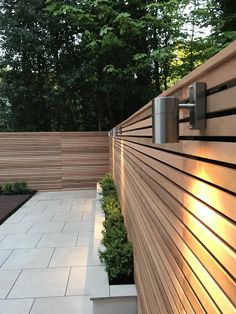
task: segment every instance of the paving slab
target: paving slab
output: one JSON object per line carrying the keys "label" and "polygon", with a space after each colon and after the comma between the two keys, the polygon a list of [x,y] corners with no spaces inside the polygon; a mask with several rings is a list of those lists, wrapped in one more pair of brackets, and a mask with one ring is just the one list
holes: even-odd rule
{"label": "paving slab", "polygon": [[0,270],[0,299],[5,299],[13,286],[15,282],[21,271],[19,270]]}
{"label": "paving slab", "polygon": [[[11,251],[12,253],[2,266],[1,269],[17,269],[42,268],[46,268],[48,265],[52,256],[54,249],[52,248],[38,248],[36,249],[23,249]],[[4,250],[0,250],[0,257],[1,259],[1,254]]]}
{"label": "paving slab", "polygon": [[50,214],[54,215],[58,213],[69,213],[71,210],[72,204],[64,204],[64,203],[60,205],[55,207],[45,208],[43,212],[41,213],[46,214]]}
{"label": "paving slab", "polygon": [[91,213],[92,209],[89,210],[87,209],[85,203],[84,205],[80,204],[82,205],[75,204],[77,205],[73,204],[72,205],[70,211],[72,213],[80,213],[84,211],[90,211]]}
{"label": "paving slab", "polygon": [[57,200],[58,199],[54,199],[50,200],[42,200],[39,202],[43,204],[43,203],[47,206],[45,207],[46,209],[51,208],[56,208],[60,206],[62,202],[62,200],[61,199]]}
{"label": "paving slab", "polygon": [[66,290],[68,278],[69,277],[70,269],[68,268],[46,268],[42,269],[31,269],[23,270],[20,275],[7,298],[22,298],[59,296],[64,296]]}
{"label": "paving slab", "polygon": [[78,240],[77,241],[77,246],[91,246],[93,244],[94,234],[93,232],[87,232],[81,231],[83,232],[79,232]]}
{"label": "paving slab", "polygon": [[0,243],[0,249],[18,249],[23,248],[21,249],[28,248],[35,248],[37,244],[42,236],[42,234],[9,234],[11,235],[7,235]]}
{"label": "paving slab", "polygon": [[33,303],[34,299],[20,299],[16,300],[0,300],[0,314],[29,314]]}
{"label": "paving slab", "polygon": [[24,214],[37,214],[42,213],[45,209],[45,204],[35,204],[37,205],[24,206],[20,208],[17,212],[17,213]]}
{"label": "paving slab", "polygon": [[[96,191],[84,190],[82,191],[42,192],[38,193],[26,203],[4,223],[0,227],[0,314],[93,314],[93,307],[89,294],[108,294],[106,281],[107,277],[99,260],[97,252],[100,244],[94,240],[95,201]],[[98,279],[104,282],[104,289],[97,285]]]}
{"label": "paving slab", "polygon": [[61,232],[63,228],[64,224],[64,222],[35,222],[37,223],[33,223],[33,224],[29,230],[28,233],[54,233]]}
{"label": "paving slab", "polygon": [[109,285],[107,275],[104,270],[104,266],[89,266],[87,267],[72,267],[71,273],[68,285],[66,295],[93,295],[93,297],[105,296],[109,297]]}
{"label": "paving slab", "polygon": [[25,233],[31,228],[32,224],[33,223],[20,223],[10,224],[6,222],[1,225],[0,226],[0,234],[12,234]]}
{"label": "paving slab", "polygon": [[0,250],[0,268],[1,266],[6,260],[12,252],[14,250],[9,250],[5,249],[7,250]]}
{"label": "paving slab", "polygon": [[[21,221],[22,222],[32,222],[30,223],[39,222],[51,222],[52,218],[53,218],[53,214],[49,214],[43,211],[41,214],[32,214],[24,215],[24,216]],[[8,220],[7,222],[9,223]]]}
{"label": "paving slab", "polygon": [[53,216],[52,221],[53,222],[58,222],[75,221],[81,221],[82,219],[83,212],[76,213],[72,213],[69,212],[65,213],[57,213]]}
{"label": "paving slab", "polygon": [[89,220],[94,221],[95,216],[95,212],[93,212],[83,211],[82,218],[83,221],[88,221]]}
{"label": "paving slab", "polygon": [[94,227],[92,222],[82,221],[72,222],[68,222],[68,220],[65,224],[64,229],[63,227],[63,232],[72,232],[89,231],[93,231],[93,229]]}
{"label": "paving slab", "polygon": [[35,195],[34,199],[41,200],[50,200],[54,198],[55,196],[56,195],[59,193],[55,192],[46,192],[48,193],[43,192],[39,192]]}
{"label": "paving slab", "polygon": [[87,248],[86,253],[83,247],[74,247],[72,248],[56,248],[52,258],[50,262],[49,267],[65,267],[78,266],[87,265],[89,258],[89,251]]}
{"label": "paving slab", "polygon": [[74,297],[52,298],[44,298],[36,299],[33,305],[31,312],[31,314],[92,314],[93,312],[93,305],[89,298],[90,297],[78,296],[72,296]]}
{"label": "paving slab", "polygon": [[21,222],[26,215],[24,214],[18,213],[18,211],[16,212],[9,217],[6,222],[7,224],[12,223],[17,223]]}
{"label": "paving slab", "polygon": [[[51,247],[72,247],[76,246],[76,244],[78,236],[79,233],[74,232],[72,233],[52,233],[44,234],[38,244],[37,247],[46,247],[44,248]],[[0,245],[1,247],[1,242]]]}

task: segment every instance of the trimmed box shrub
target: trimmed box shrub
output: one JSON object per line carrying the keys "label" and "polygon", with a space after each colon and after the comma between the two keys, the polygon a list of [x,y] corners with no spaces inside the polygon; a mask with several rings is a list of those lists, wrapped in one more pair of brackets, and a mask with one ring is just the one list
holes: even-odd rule
{"label": "trimmed box shrub", "polygon": [[102,193],[103,197],[101,201],[101,206],[105,213],[105,219],[104,226],[102,243],[105,247],[104,251],[99,250],[99,255],[101,262],[105,263],[110,283],[111,284],[122,284],[133,283],[133,251],[131,242],[128,241],[127,234],[122,214],[117,192],[116,191],[113,179],[112,180],[111,175],[107,174],[101,179],[100,184],[102,188]]}

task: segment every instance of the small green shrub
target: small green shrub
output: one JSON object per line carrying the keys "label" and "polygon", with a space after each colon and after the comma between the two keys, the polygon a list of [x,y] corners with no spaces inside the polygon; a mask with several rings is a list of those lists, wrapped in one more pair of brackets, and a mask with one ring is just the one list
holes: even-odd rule
{"label": "small green shrub", "polygon": [[110,193],[115,193],[115,187],[114,182],[110,174],[105,174],[107,175],[103,176],[99,182],[100,185],[102,189],[102,194],[103,196],[110,195]]}
{"label": "small green shrub", "polygon": [[124,243],[127,242],[127,233],[125,228],[123,224],[122,226],[110,229],[109,228],[105,229],[104,228],[103,235],[102,244],[105,246],[109,245],[111,243],[115,243],[117,240],[118,239],[120,243]]}
{"label": "small green shrub", "polygon": [[128,241],[127,236],[126,227],[125,229],[124,219],[122,215],[119,201],[115,186],[111,176],[107,174],[100,180],[100,184],[102,188],[102,193],[103,197],[101,201],[101,206],[105,213],[105,219],[104,226],[102,243],[105,247],[105,251],[99,250],[99,255],[101,262],[105,263],[110,282],[113,282],[120,278],[126,278],[132,276],[133,272],[133,253],[132,244]]}
{"label": "small green shrub", "polygon": [[15,194],[26,194],[28,191],[29,190],[28,187],[27,183],[23,181],[19,182],[14,183],[13,188]]}
{"label": "small green shrub", "polygon": [[112,195],[108,195],[102,199],[101,204],[101,206],[104,211],[107,216],[115,211],[119,211],[120,213],[120,206],[119,201],[117,195],[115,197],[112,193]]}
{"label": "small green shrub", "polygon": [[0,187],[0,194],[6,195],[17,194],[25,194],[29,191],[27,183],[22,181],[23,182],[8,183],[2,184]]}
{"label": "small green shrub", "polygon": [[100,257],[101,261],[105,263],[106,267],[106,270],[108,274],[110,281],[114,280],[119,277],[125,276],[129,276],[132,274],[133,270],[133,253],[132,244],[129,242],[122,243],[117,239],[118,240],[106,246],[106,250],[103,252],[100,251]]}
{"label": "small green shrub", "polygon": [[103,197],[110,196],[110,195],[117,196],[117,193],[114,187],[114,189],[110,188],[112,189],[105,189],[101,191],[103,192],[100,193]]}
{"label": "small green shrub", "polygon": [[13,184],[11,183],[4,183],[6,184],[2,184],[1,188],[2,192],[2,194],[7,195],[13,194]]}

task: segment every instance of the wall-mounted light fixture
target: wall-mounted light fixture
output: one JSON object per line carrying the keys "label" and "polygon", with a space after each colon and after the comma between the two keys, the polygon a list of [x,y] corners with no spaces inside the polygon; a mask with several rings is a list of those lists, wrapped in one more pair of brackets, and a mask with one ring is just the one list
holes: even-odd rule
{"label": "wall-mounted light fixture", "polygon": [[122,126],[119,126],[116,131],[116,135],[122,135]]}
{"label": "wall-mounted light fixture", "polygon": [[111,131],[111,136],[114,137],[118,134],[117,133],[116,128],[113,128]]}
{"label": "wall-mounted light fixture", "polygon": [[183,104],[179,104],[179,97],[158,97],[154,99],[152,107],[153,111],[153,120],[152,124],[153,132],[153,143],[157,144],[172,143],[177,143],[179,140],[179,109],[188,109],[190,112],[189,120],[191,129],[205,130],[206,126],[206,84],[201,82],[197,82],[189,86],[189,103]]}

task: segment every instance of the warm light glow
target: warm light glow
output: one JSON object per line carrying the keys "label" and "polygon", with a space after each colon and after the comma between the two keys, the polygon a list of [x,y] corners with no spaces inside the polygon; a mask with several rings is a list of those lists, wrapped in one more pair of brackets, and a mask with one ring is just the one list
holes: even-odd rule
{"label": "warm light glow", "polygon": [[[221,237],[227,242],[233,244],[234,241],[233,232],[225,218],[219,213],[205,204],[206,203],[216,208],[223,208],[223,203],[222,198],[217,189],[203,182],[193,178],[188,186],[188,190],[194,197],[186,193],[182,201],[183,206],[187,208],[192,214],[191,214],[186,210],[184,210],[182,219],[184,223],[204,246],[212,253],[219,262],[232,271],[231,266],[234,265],[235,260],[235,256],[232,251],[219,237]],[[199,260],[204,259],[200,252],[197,251],[197,248],[193,242],[189,249],[184,242],[180,241],[178,246],[184,257],[199,279],[202,284],[213,298],[218,306],[226,313],[233,313],[233,308],[232,304],[216,282],[212,278],[210,274],[211,270],[207,265],[203,266]],[[196,174],[200,177],[204,177],[207,181],[212,182],[212,178],[210,178],[207,172],[207,169],[199,168]],[[183,233],[183,239],[185,239],[185,235]],[[218,238],[215,234],[219,235]]]}
{"label": "warm light glow", "polygon": [[[194,272],[197,276],[205,288],[206,288],[209,293],[213,298],[218,306],[225,312],[223,313],[235,313],[234,308],[232,304],[221,289],[199,261],[198,260],[193,253],[189,250],[187,246],[182,242],[182,245],[180,245],[180,249],[189,265],[190,265]],[[207,307],[207,304],[203,305]]]}
{"label": "warm light glow", "polygon": [[124,147],[123,140],[121,140],[121,154],[120,152],[121,159],[121,163],[120,167],[121,171],[120,175],[121,185],[120,195],[121,199],[121,204],[124,204],[125,197],[124,193],[125,189],[125,182],[124,165]]}
{"label": "warm light glow", "polygon": [[[227,231],[225,227],[225,219],[219,214],[215,211],[199,200],[192,197],[188,195],[184,199],[184,206],[190,209],[193,214],[205,224],[210,227],[213,231],[217,233],[224,238],[228,238]],[[211,206],[217,208],[221,208],[222,200],[217,189],[200,181],[193,180],[190,189],[190,191],[192,194]],[[205,179],[208,176],[206,172],[203,174],[204,169],[201,169],[201,175],[205,175]],[[232,240],[231,236],[229,236],[229,240]]]}
{"label": "warm light glow", "polygon": [[115,173],[115,169],[114,166],[115,168],[115,163],[114,156],[115,158],[114,145],[114,138],[112,138],[112,176],[114,180]]}

